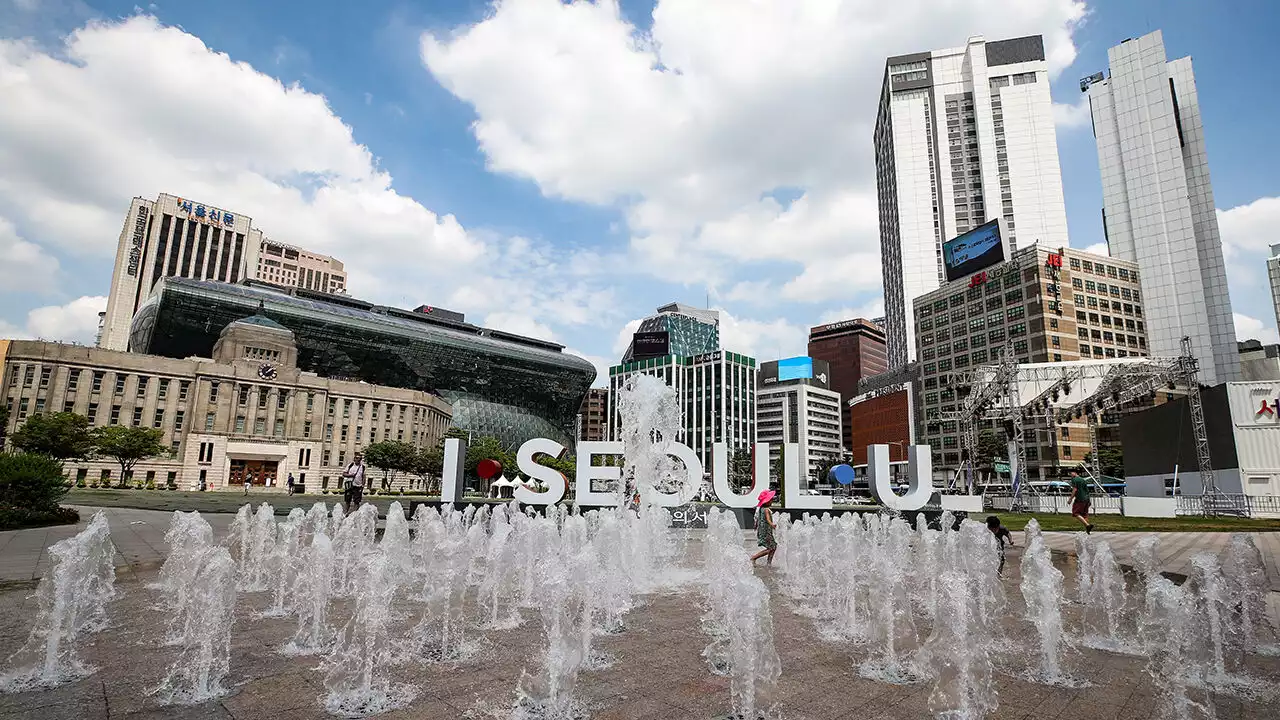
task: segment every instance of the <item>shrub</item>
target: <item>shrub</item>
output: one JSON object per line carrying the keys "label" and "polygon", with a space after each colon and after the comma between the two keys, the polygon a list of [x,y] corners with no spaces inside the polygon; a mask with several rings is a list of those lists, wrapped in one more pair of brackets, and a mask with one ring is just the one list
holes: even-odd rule
{"label": "shrub", "polygon": [[72,508],[56,507],[51,510],[34,510],[26,508],[4,506],[0,506],[0,528],[5,530],[61,524],[71,524],[79,521],[79,513]]}
{"label": "shrub", "polygon": [[0,517],[0,527],[15,527],[9,523],[27,523],[32,517],[50,514],[59,509],[59,502],[69,490],[63,476],[61,463],[47,456],[31,454],[6,454],[0,454]]}
{"label": "shrub", "polygon": [[89,486],[91,489],[95,489],[99,488],[99,484],[97,480],[89,482]]}
{"label": "shrub", "polygon": [[81,479],[80,479],[76,481],[75,486],[78,488],[85,488],[86,484],[85,480]]}

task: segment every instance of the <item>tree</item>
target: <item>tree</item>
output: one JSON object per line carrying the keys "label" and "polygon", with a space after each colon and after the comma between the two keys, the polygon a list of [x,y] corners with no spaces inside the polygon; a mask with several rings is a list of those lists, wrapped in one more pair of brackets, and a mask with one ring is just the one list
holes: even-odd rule
{"label": "tree", "polygon": [[842,462],[838,452],[820,452],[815,454],[814,458],[817,462],[816,477],[811,478],[815,485],[827,484],[831,469]]}
{"label": "tree", "polygon": [[115,460],[121,467],[120,487],[124,487],[138,461],[167,454],[169,450],[162,443],[163,433],[161,429],[121,426],[106,426],[94,430],[94,443],[97,453]]}
{"label": "tree", "polygon": [[26,453],[46,455],[57,460],[68,460],[81,459],[91,454],[94,448],[93,434],[88,418],[68,411],[51,414],[39,414],[31,416],[10,438],[14,447]]}
{"label": "tree", "polygon": [[18,509],[34,513],[43,513],[57,510],[59,502],[69,490],[64,478],[61,463],[47,455],[28,453],[22,454],[0,453],[0,507]]}
{"label": "tree", "polygon": [[384,477],[382,481],[382,489],[388,489],[394,480],[394,474],[401,471],[408,472],[412,471],[416,461],[418,452],[414,445],[401,441],[392,440],[374,443],[367,446],[363,449],[364,458],[368,464],[384,471]]}
{"label": "tree", "polygon": [[[473,443],[467,447],[465,469],[466,477],[479,483],[482,479],[478,476],[477,467],[481,461],[488,459],[497,461],[502,465],[504,472],[515,467],[514,457],[505,450],[497,438],[490,436],[473,437]],[[482,490],[489,490],[485,486]]]}
{"label": "tree", "polygon": [[420,479],[423,489],[427,491],[438,491],[438,484],[443,471],[444,459],[443,449],[436,447],[425,447],[417,450],[410,472]]}
{"label": "tree", "polygon": [[753,479],[753,471],[752,454],[750,450],[743,448],[734,449],[729,458],[728,478],[731,486],[738,490],[751,484]]}
{"label": "tree", "polygon": [[0,405],[0,447],[3,447],[7,429],[10,412],[10,408],[6,405]]}
{"label": "tree", "polygon": [[990,430],[983,430],[977,440],[976,456],[974,460],[975,467],[980,469],[993,470],[995,461],[1007,461],[1008,452],[1007,441],[1003,435]]}
{"label": "tree", "polygon": [[[1118,447],[1102,447],[1099,452],[1099,470],[1104,475],[1119,478],[1125,478],[1123,451]],[[1092,453],[1088,453],[1083,461],[1085,465],[1092,465]]]}

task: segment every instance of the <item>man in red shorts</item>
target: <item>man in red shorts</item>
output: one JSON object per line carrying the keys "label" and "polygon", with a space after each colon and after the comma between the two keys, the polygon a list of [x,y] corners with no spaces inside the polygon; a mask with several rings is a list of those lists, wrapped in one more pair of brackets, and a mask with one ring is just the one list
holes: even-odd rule
{"label": "man in red shorts", "polygon": [[1090,505],[1090,488],[1089,481],[1081,477],[1077,469],[1070,469],[1069,474],[1069,482],[1072,488],[1071,495],[1071,514],[1084,524],[1087,534],[1092,532],[1093,526],[1089,521]]}

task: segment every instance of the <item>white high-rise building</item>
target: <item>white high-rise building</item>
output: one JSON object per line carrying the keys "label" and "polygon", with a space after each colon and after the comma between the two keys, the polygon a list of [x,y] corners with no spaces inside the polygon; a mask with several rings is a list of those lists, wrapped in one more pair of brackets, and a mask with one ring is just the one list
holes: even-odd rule
{"label": "white high-rise building", "polygon": [[100,333],[99,346],[111,350],[127,351],[131,322],[138,307],[146,300],[160,278],[172,276],[215,280],[234,283],[249,275],[248,269],[257,267],[262,232],[254,228],[250,217],[184,198],[161,193],[155,201],[137,197],[132,201],[121,232],[108,302]]}
{"label": "white high-rise building", "polygon": [[234,283],[249,278],[285,287],[295,287],[330,293],[346,293],[346,274],[342,263],[334,258],[268,240],[247,216],[188,199],[161,193],[156,200],[133,198],[119,238],[116,260],[106,311],[101,315],[97,346],[112,350],[127,351],[131,323],[138,307],[147,300],[158,281],[165,277],[184,277]]}
{"label": "white high-rise building", "polygon": [[[829,371],[824,370],[822,379],[812,378],[790,380],[761,385],[758,390],[756,442],[770,443],[770,468],[774,467],[785,443],[796,443],[799,447],[799,465],[808,483],[825,481],[820,475],[825,468],[840,458],[842,447],[841,394],[826,387],[826,378]],[[761,377],[768,375],[767,370]]]}
{"label": "white high-rise building", "polygon": [[1270,285],[1276,320],[1278,329],[1280,326],[1280,244],[1271,246],[1271,256],[1267,262]]}
{"label": "white high-rise building", "polygon": [[889,365],[898,368],[914,356],[911,300],[939,287],[943,280],[941,243],[992,219],[1003,218],[1013,247],[1037,242],[1054,247],[1067,245],[1067,224],[1043,39],[1035,36],[988,42],[978,35],[960,47],[892,57],[887,60],[874,136]]}
{"label": "white high-rise building", "polygon": [[1240,367],[1221,241],[1210,180],[1201,115],[1190,56],[1168,62],[1159,30],[1140,38],[1127,40],[1108,50],[1110,76],[1097,73],[1080,83],[1089,98],[1098,152],[1103,194],[1103,226],[1111,256],[1139,264],[1150,351],[1153,356],[1178,356],[1183,336],[1189,336],[1200,367],[1200,382],[1208,384],[1237,380]]}

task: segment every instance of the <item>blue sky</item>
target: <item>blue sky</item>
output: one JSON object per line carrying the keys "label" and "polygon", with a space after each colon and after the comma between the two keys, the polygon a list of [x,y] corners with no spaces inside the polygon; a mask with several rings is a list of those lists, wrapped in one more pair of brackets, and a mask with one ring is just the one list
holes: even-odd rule
{"label": "blue sky", "polygon": [[853,314],[876,314],[880,292],[870,128],[885,55],[962,44],[966,36],[1042,33],[1056,63],[1052,95],[1063,111],[1058,137],[1072,246],[1102,242],[1096,153],[1087,117],[1068,110],[1079,101],[1078,78],[1105,68],[1108,46],[1161,28],[1170,57],[1193,56],[1241,337],[1277,341],[1262,260],[1280,217],[1280,146],[1268,125],[1280,112],[1267,52],[1280,11],[1261,0],[1210,5],[1189,0],[1087,4],[1071,0],[954,2],[942,13],[926,0],[846,3],[841,14],[824,14],[827,3],[641,2],[570,7],[553,0],[334,3],[163,2],[138,10],[134,3],[0,0],[0,84],[16,101],[0,111],[0,210],[0,252],[17,259],[0,278],[0,334],[89,340],[109,285],[112,253],[129,197],[172,192],[238,210],[276,239],[334,254],[349,264],[352,294],[388,304],[453,306],[478,322],[553,339],[603,365],[616,358],[626,324],[670,300],[712,304],[725,312],[725,344],[764,359],[802,352],[807,326]]}

